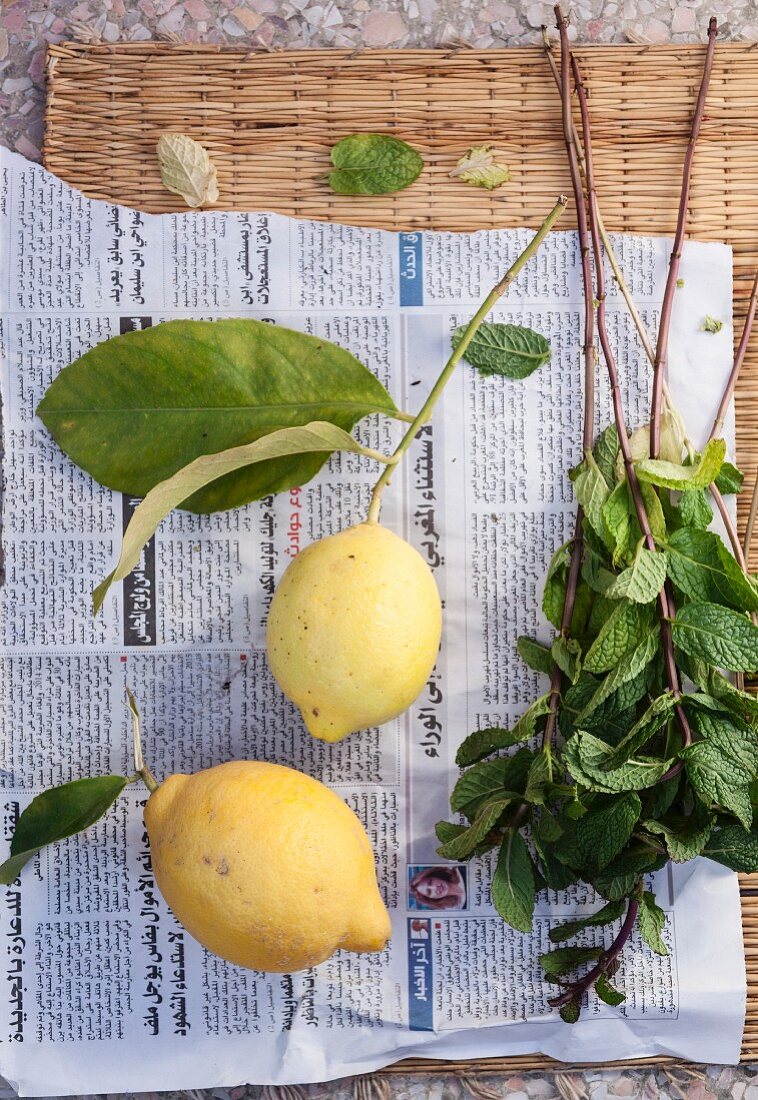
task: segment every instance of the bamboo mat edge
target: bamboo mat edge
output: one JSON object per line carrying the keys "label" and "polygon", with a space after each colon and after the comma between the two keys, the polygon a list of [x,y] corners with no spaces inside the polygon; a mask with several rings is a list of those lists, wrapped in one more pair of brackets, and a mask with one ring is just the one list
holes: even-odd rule
{"label": "bamboo mat edge", "polygon": [[[479,51],[465,49],[332,51],[303,49],[271,53],[203,45],[128,43],[93,45],[62,43],[47,47],[48,99],[43,156],[47,167],[89,195],[152,210],[185,210],[180,200],[155,187],[153,111],[159,114],[162,100],[187,132],[203,133],[221,117],[214,95],[232,122],[213,151],[223,181],[234,185],[220,208],[252,208],[244,160],[234,151],[248,146],[277,170],[272,141],[297,154],[293,180],[271,184],[272,202],[256,206],[301,216],[396,228],[424,227],[445,216],[443,207],[419,211],[402,196],[360,201],[353,208],[325,195],[322,180],[329,144],[353,129],[400,129],[409,140],[428,140],[433,173],[428,195],[433,201],[447,185],[447,147],[436,146],[431,119],[437,119],[436,89],[444,80],[471,78],[474,90],[486,78],[491,104],[481,105],[497,137],[503,113],[513,122],[509,99],[498,99],[500,74],[526,120],[555,96],[550,87],[530,102],[528,91],[507,84],[508,68],[535,81],[545,58],[538,47]],[[735,245],[735,310],[739,319],[751,273],[758,260],[758,128],[758,44],[720,44],[703,137],[704,158],[718,158],[720,137],[732,144],[757,171],[745,181],[753,192],[745,196],[742,177],[732,172],[728,197],[704,234],[698,207],[692,211],[692,236],[731,239]],[[592,85],[596,73],[601,96],[611,103],[615,69],[629,88],[647,73],[654,119],[635,128],[620,105],[601,132],[599,146],[619,144],[617,130],[630,142],[620,150],[626,163],[645,142],[686,142],[687,102],[703,51],[699,45],[577,47],[576,54]],[[460,229],[538,223],[541,208],[520,193],[515,210],[511,192],[479,194],[459,184],[451,189],[451,214]],[[748,1007],[742,1061],[758,1060],[758,891],[755,878],[740,878],[748,978]],[[570,1066],[539,1056],[452,1061],[410,1058],[378,1072],[385,1074],[463,1073],[566,1069]],[[391,127],[379,124],[360,126],[360,113],[338,99],[340,79],[366,82],[367,74],[380,85],[384,73],[392,84]],[[753,456],[758,416],[758,357],[754,348],[737,398],[741,424],[750,412],[745,449]],[[162,82],[169,69],[175,67],[180,81],[201,74],[206,88],[174,103]],[[650,209],[638,232],[671,232],[675,210],[673,191],[662,211]],[[487,130],[461,106],[456,152]],[[633,197],[622,194],[606,220],[610,228],[629,229]],[[556,99],[545,124],[547,142],[560,145]],[[665,117],[675,73],[683,71],[673,121]],[[636,1066],[676,1064],[676,1058],[660,1057],[605,1065]],[[550,167],[550,190],[568,189],[560,168]],[[124,187],[129,157],[133,157],[140,188]],[[750,86],[731,90],[729,75],[749,71]],[[534,156],[537,172],[556,149],[537,146]],[[480,213],[460,222],[460,197]],[[87,149],[87,129],[98,134],[98,152]],[[248,82],[259,98],[243,105]],[[525,164],[523,178],[534,184],[533,164]],[[704,174],[696,161],[694,196]],[[731,111],[731,98],[744,99],[745,107]],[[719,131],[718,111],[724,112],[723,134]],[[708,172],[715,178],[720,170],[709,164]],[[751,225],[756,233],[744,240]]]}

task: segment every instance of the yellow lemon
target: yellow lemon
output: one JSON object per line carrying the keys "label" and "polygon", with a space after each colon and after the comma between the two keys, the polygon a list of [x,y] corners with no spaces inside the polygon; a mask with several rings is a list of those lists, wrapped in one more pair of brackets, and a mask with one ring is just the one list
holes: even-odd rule
{"label": "yellow lemon", "polygon": [[342,799],[323,784],[291,768],[263,762],[241,761],[226,763],[192,775],[178,774],[169,777],[149,798],[144,812],[157,885],[179,922],[206,948],[232,963],[262,971],[285,972],[308,968],[325,960],[340,948],[358,953],[382,950],[391,934],[389,916],[378,890],[371,844],[358,818]]}
{"label": "yellow lemon", "polygon": [[271,670],[284,693],[297,704],[310,734],[327,741],[337,741],[353,731],[385,723],[404,711],[417,698],[434,666],[441,634],[441,602],[433,574],[419,553],[405,541],[378,523],[365,522],[311,544],[292,561],[275,591],[268,620],[267,647]]}

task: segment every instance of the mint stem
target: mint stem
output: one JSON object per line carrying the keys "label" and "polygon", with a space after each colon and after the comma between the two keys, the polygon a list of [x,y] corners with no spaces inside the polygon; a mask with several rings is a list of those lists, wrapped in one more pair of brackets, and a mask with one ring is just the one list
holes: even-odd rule
{"label": "mint stem", "polygon": [[[581,259],[585,309],[583,345],[584,382],[583,453],[593,446],[595,370],[594,319],[589,233],[580,173],[578,145],[571,112],[569,73],[569,55],[564,47],[564,35],[561,41],[561,66],[560,83],[564,140],[566,146],[576,210]],[[580,506],[576,512],[575,526],[567,578],[566,592],[561,619],[560,635],[567,639],[569,635],[583,555],[583,513]],[[549,710],[542,740],[543,750],[549,751],[555,731],[561,684],[561,669],[553,662],[550,686]],[[556,6],[556,15],[560,21],[564,20],[560,8]]]}
{"label": "mint stem", "polygon": [[[598,334],[609,379],[616,427],[627,477],[638,520],[648,549],[656,553],[656,547],[635,469],[627,432],[617,368],[606,325],[606,298],[603,256],[597,218],[598,203],[594,180],[593,150],[586,89],[576,59],[571,55],[572,70],[580,108],[586,172],[589,219],[595,261]],[[676,613],[671,594],[664,585],[658,596],[661,624],[661,637],[667,682],[676,700],[681,699],[681,688],[675,657],[670,621]],[[692,732],[686,715],[681,705],[677,702],[675,711],[682,738],[682,747],[688,746],[692,740]],[[562,45],[571,54],[565,25],[562,21],[559,27]]]}
{"label": "mint stem", "polygon": [[548,1003],[553,1007],[559,1008],[573,1001],[578,1002],[583,995],[590,989],[599,978],[605,974],[621,953],[632,933],[639,909],[639,899],[642,889],[641,881],[635,889],[634,896],[630,897],[626,915],[619,932],[610,946],[602,955],[594,967],[580,979],[569,985],[563,993],[553,998],[549,998]]}
{"label": "mint stem", "polygon": [[429,418],[443,390],[486,316],[507,290],[526,264],[537,252],[542,243],[564,211],[568,201],[565,196],[560,196],[556,203],[524,250],[505,274],[486,297],[469,323],[458,345],[453,351],[421,408],[393,453],[392,460],[381,474],[374,487],[367,515],[367,522],[379,522],[382,492],[390,481],[394,467],[409,448],[419,430]]}
{"label": "mint stem", "polygon": [[711,16],[708,29],[708,43],[700,88],[691,127],[691,131],[683,167],[681,191],[676,230],[669,265],[667,280],[661,312],[653,373],[652,412],[650,427],[650,458],[657,458],[660,447],[660,430],[663,384],[665,378],[668,354],[668,341],[671,317],[685,232],[691,183],[693,159],[702,121],[711,73],[718,27],[716,18]]}

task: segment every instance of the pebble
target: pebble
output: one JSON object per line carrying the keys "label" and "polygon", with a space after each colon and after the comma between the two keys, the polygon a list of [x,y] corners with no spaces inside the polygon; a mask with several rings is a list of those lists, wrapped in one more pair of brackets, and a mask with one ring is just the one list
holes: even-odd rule
{"label": "pebble", "polygon": [[249,31],[256,30],[263,21],[264,17],[261,13],[241,5],[232,9],[230,13],[245,29]]}
{"label": "pebble", "polygon": [[362,33],[364,45],[371,47],[380,47],[389,45],[396,42],[405,36],[407,32],[407,26],[401,14],[397,12],[388,12],[372,10],[366,14],[362,24]]}
{"label": "pebble", "polygon": [[9,95],[19,92],[25,91],[32,87],[32,81],[30,77],[26,76],[17,78],[8,78],[3,81],[2,86],[2,92]]}

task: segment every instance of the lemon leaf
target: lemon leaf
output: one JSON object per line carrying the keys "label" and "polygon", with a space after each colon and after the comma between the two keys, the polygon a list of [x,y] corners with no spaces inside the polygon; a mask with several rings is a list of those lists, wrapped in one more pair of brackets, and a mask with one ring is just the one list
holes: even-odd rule
{"label": "lemon leaf", "polygon": [[190,207],[195,208],[215,203],[219,197],[216,167],[211,160],[208,151],[199,143],[186,135],[177,133],[168,133],[161,136],[156,146],[162,183],[168,190],[181,196]]}
{"label": "lemon leaf", "polygon": [[93,594],[94,613],[97,614],[111,585],[127,576],[139,561],[142,549],[171,510],[213,481],[249,465],[291,455],[307,453],[330,453],[336,450],[348,451],[384,461],[390,461],[377,452],[363,446],[348,433],[334,424],[317,421],[306,425],[286,428],[272,432],[255,441],[214,454],[200,456],[169,478],[157,484],[137,507],[124,534],[120,556],[114,571],[97,586]]}

